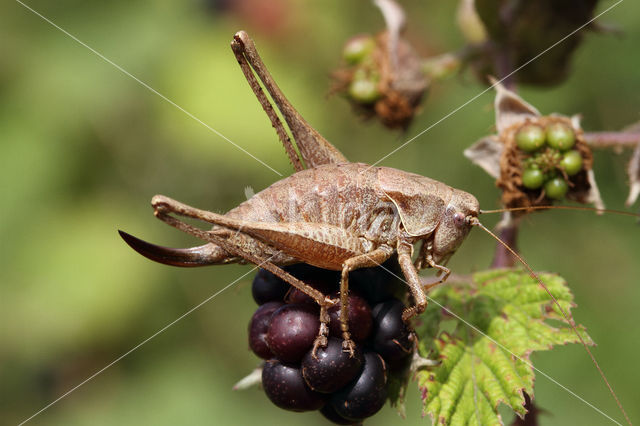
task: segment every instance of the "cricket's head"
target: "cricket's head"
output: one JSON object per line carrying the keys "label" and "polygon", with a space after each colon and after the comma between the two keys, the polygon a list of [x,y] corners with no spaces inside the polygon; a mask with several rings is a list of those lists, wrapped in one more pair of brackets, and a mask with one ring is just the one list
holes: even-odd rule
{"label": "cricket's head", "polygon": [[473,226],[472,222],[477,219],[479,212],[479,202],[474,196],[464,191],[453,189],[453,194],[448,204],[445,209],[443,216],[433,235],[433,249],[432,254],[434,262],[442,264],[446,262],[460,246]]}
{"label": "cricket's head", "polygon": [[428,239],[433,242],[433,249],[429,252],[437,264],[447,260],[457,249],[461,245],[471,228],[471,218],[477,218],[479,211],[479,202],[474,196],[464,191],[455,189],[429,178],[391,168],[379,167],[377,173],[379,187],[396,206],[404,232],[415,239]]}

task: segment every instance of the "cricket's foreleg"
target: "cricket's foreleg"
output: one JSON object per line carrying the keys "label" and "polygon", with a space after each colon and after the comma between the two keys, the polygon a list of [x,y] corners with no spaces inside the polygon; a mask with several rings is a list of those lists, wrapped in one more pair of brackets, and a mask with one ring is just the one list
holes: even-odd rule
{"label": "cricket's foreleg", "polygon": [[413,317],[421,313],[426,309],[427,301],[425,291],[418,275],[418,273],[412,262],[411,257],[412,246],[408,243],[400,242],[397,247],[398,259],[399,264],[404,275],[414,300],[415,305],[405,309],[402,316],[403,321],[407,322]]}
{"label": "cricket's foreleg", "polygon": [[415,261],[414,260],[414,265],[417,270],[421,270],[425,267],[424,262],[427,256],[427,254],[432,248],[432,242],[428,242],[425,240],[420,240],[420,246],[419,253]]}
{"label": "cricket's foreleg", "polygon": [[430,267],[437,269],[442,273],[441,277],[437,280],[431,283],[423,284],[424,290],[427,291],[432,288],[446,281],[452,272],[444,266],[436,264],[433,260],[431,256],[427,256],[427,262]]}
{"label": "cricket's foreleg", "polygon": [[343,340],[343,351],[348,352],[353,356],[355,347],[350,335],[348,325],[348,295],[349,283],[348,285],[349,272],[357,269],[378,266],[390,258],[393,253],[393,249],[388,246],[382,246],[371,252],[356,256],[349,259],[344,262],[342,268],[340,288],[340,301],[341,305],[340,314],[340,324]]}

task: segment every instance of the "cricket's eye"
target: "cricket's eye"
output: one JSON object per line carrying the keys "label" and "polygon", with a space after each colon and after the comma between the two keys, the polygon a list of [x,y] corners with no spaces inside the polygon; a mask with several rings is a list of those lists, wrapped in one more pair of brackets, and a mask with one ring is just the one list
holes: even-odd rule
{"label": "cricket's eye", "polygon": [[465,225],[466,223],[466,218],[464,214],[460,212],[456,212],[453,216],[453,219],[454,223],[457,227],[461,227]]}

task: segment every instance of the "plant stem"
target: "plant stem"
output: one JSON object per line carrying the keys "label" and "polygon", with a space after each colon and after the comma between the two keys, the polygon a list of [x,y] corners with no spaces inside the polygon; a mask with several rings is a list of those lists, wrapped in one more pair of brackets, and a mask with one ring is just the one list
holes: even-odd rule
{"label": "plant stem", "polygon": [[[502,226],[499,231],[499,237],[516,252],[518,252],[517,242],[518,230],[518,221],[514,220],[510,220],[507,225]],[[495,252],[493,261],[490,268],[502,268],[513,267],[517,261],[507,250],[503,245],[498,243]],[[503,223],[506,222],[505,217],[508,213],[503,213]]]}
{"label": "plant stem", "polygon": [[627,147],[633,148],[640,144],[640,131],[604,131],[600,132],[584,132],[584,140],[592,147],[596,148]]}
{"label": "plant stem", "polygon": [[[525,407],[528,413],[522,418],[516,416],[511,426],[538,426],[538,409],[530,398],[527,393],[524,393],[525,401]],[[518,228],[519,220],[514,220],[506,221],[504,216],[509,213],[503,213],[503,223],[509,223],[500,229],[499,233],[499,237],[513,249],[518,252],[517,244]],[[516,260],[511,253],[509,253],[503,245],[498,243],[495,252],[491,268],[495,268],[514,267]]]}
{"label": "plant stem", "polygon": [[500,80],[506,88],[512,91],[516,91],[516,81],[513,74],[513,62],[511,53],[508,48],[502,46],[494,47],[494,62],[496,73],[500,76]]}

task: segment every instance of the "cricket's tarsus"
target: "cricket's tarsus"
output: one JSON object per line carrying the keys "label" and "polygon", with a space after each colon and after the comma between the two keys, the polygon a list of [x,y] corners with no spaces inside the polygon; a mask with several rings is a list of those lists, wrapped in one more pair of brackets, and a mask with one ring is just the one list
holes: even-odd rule
{"label": "cricket's tarsus", "polygon": [[[179,266],[196,266],[227,263],[252,263],[270,272],[312,298],[320,307],[320,325],[313,349],[314,357],[319,347],[326,347],[330,320],[328,310],[336,301],[288,273],[282,267],[298,262],[341,272],[340,295],[340,321],[344,350],[353,354],[354,346],[348,327],[348,280],[350,271],[380,265],[395,254],[411,293],[414,304],[403,311],[402,318],[405,322],[424,311],[427,305],[426,290],[446,280],[451,272],[444,266],[462,243],[473,226],[482,228],[507,248],[546,290],[584,346],[628,421],[626,413],[568,313],[562,308],[534,271],[517,253],[481,224],[477,217],[481,213],[503,212],[508,209],[480,211],[477,199],[470,194],[429,178],[395,169],[350,162],[299,115],[277,86],[261,60],[250,37],[242,31],[236,34],[232,42],[232,49],[250,86],[269,117],[297,172],[277,182],[225,214],[218,214],[192,207],[160,195],[154,197],[152,203],[156,217],[176,228],[207,242],[204,246],[187,249],[172,249],[147,243],[121,231],[122,238],[141,254],[157,262]],[[417,271],[422,268],[436,268],[441,275],[439,280],[425,287],[422,283]],[[212,228],[206,231],[181,221],[176,216],[194,218],[212,224]],[[284,118],[288,127],[283,124],[256,78],[257,74]],[[417,259],[413,260],[414,246],[421,243]],[[571,208],[579,210],[592,210],[584,207]]]}

